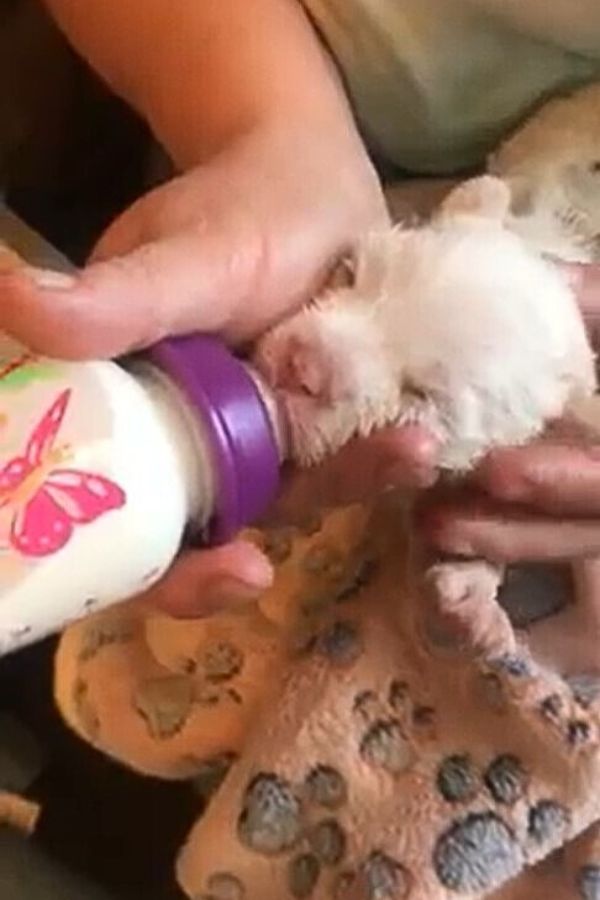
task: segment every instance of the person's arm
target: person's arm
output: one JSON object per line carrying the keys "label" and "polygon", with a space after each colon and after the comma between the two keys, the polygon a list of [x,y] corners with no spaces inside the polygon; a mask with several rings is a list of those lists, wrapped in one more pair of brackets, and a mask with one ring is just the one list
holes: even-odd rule
{"label": "person's arm", "polygon": [[233,138],[262,122],[307,123],[333,131],[337,128],[345,140],[354,129],[350,110],[334,69],[297,0],[144,0],[46,0],[47,6],[71,42],[117,93],[142,114],[179,166],[185,169],[214,154]]}

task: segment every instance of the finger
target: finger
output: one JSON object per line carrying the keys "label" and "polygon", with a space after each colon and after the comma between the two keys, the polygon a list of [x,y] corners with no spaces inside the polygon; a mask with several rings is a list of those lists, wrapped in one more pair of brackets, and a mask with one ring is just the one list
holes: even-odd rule
{"label": "finger", "polygon": [[207,236],[200,242],[196,233],[180,233],[172,237],[144,245],[121,257],[92,264],[72,277],[28,269],[0,272],[0,326],[32,350],[67,359],[115,357],[135,348],[152,344],[166,335],[196,331],[226,331],[234,311],[246,301],[255,281],[252,260],[256,258],[250,245],[240,252],[239,244],[228,246],[224,235]]}
{"label": "finger", "polygon": [[463,503],[442,505],[421,511],[421,524],[426,537],[432,545],[442,552],[469,557],[482,557],[493,562],[505,563],[549,561],[561,562],[598,555],[600,551],[600,521],[580,519],[561,521],[531,513],[519,507],[498,506],[479,497]]}
{"label": "finger", "polygon": [[254,545],[246,541],[238,540],[226,546],[208,551],[190,551],[184,554],[160,581],[141,596],[141,601],[177,617],[198,617],[210,615],[227,608],[246,604],[257,599],[263,591],[271,586],[273,579],[273,571],[269,562]]}
{"label": "finger", "polygon": [[600,446],[572,446],[541,442],[519,449],[500,449],[491,452],[479,467],[473,479],[479,486],[497,500],[529,506],[539,511],[554,515],[600,517]]}
{"label": "finger", "polygon": [[596,347],[600,346],[600,265],[574,263],[572,264],[562,264],[561,268],[566,275],[575,293],[586,324],[591,341]]}
{"label": "finger", "polygon": [[329,460],[311,470],[295,471],[291,476],[272,514],[273,518],[291,521],[298,520],[313,513],[316,507],[327,508],[361,501],[392,488],[426,488],[435,482],[438,446],[434,438],[423,428],[413,425],[402,428],[386,428],[366,439],[355,439]]}

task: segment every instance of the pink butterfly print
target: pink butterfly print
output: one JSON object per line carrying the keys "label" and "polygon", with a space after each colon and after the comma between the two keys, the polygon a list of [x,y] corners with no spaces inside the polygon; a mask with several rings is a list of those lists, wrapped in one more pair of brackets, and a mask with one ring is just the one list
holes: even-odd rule
{"label": "pink butterfly print", "polygon": [[69,542],[76,526],[91,523],[106,513],[124,506],[126,497],[122,489],[105,477],[59,466],[64,455],[54,444],[68,407],[71,391],[66,389],[45,413],[28,440],[24,453],[11,459],[0,471],[0,510],[7,510],[11,515],[9,538],[10,545],[22,555],[32,557],[41,557],[54,554]]}

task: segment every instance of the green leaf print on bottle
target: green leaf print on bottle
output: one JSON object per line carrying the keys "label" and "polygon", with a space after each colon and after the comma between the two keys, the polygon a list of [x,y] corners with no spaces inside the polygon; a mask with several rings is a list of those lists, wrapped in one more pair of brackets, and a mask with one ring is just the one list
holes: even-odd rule
{"label": "green leaf print on bottle", "polygon": [[57,365],[48,360],[43,359],[29,353],[24,353],[20,356],[10,361],[0,359],[0,391],[11,391],[26,387],[33,383],[43,381],[51,381],[57,377],[59,370]]}

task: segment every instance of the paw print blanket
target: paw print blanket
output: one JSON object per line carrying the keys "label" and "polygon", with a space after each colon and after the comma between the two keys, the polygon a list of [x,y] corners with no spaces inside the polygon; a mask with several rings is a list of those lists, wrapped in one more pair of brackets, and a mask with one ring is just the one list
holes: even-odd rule
{"label": "paw print blanket", "polygon": [[[593,641],[583,641],[576,667],[564,678],[551,667],[553,642],[585,619],[586,597],[578,597],[550,616],[512,626],[502,605],[470,604],[467,630],[462,602],[437,609],[423,582],[417,548],[411,546],[404,507],[391,499],[374,509],[352,508],[334,513],[305,530],[253,534],[277,564],[277,580],[256,607],[199,621],[174,621],[133,603],[72,626],[63,637],[56,661],[56,699],[68,724],[95,747],[139,771],[169,779],[200,778],[212,798],[190,833],[177,864],[177,877],[188,896],[197,900],[294,900],[444,900],[491,897],[496,900],[589,899],[600,895],[600,688]],[[460,619],[460,645],[453,641]]]}

